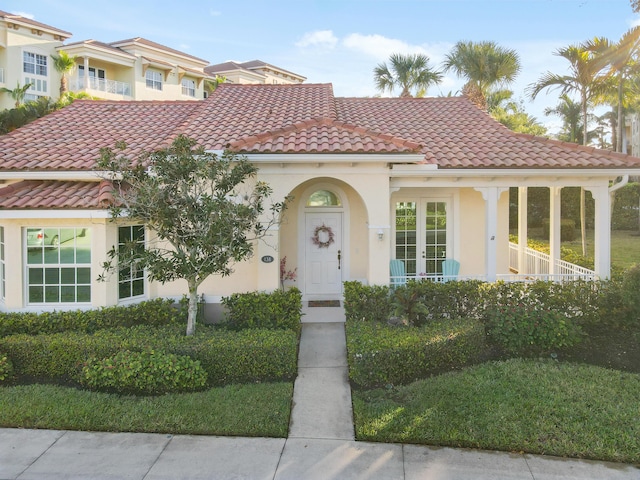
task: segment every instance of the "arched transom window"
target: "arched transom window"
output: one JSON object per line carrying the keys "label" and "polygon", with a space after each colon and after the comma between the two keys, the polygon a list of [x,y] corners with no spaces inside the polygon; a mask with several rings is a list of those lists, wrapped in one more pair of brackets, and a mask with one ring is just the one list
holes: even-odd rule
{"label": "arched transom window", "polygon": [[333,192],[328,190],[318,190],[310,195],[306,205],[308,207],[338,207],[342,206],[340,198]]}

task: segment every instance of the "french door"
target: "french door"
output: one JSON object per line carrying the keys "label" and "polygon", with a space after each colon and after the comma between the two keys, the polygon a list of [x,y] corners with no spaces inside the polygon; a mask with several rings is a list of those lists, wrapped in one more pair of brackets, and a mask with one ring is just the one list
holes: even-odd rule
{"label": "french door", "polygon": [[445,199],[417,199],[410,201],[400,201],[395,203],[395,259],[404,261],[406,276],[427,276],[442,275],[442,263],[447,257],[451,250],[452,238],[452,225],[449,201]]}

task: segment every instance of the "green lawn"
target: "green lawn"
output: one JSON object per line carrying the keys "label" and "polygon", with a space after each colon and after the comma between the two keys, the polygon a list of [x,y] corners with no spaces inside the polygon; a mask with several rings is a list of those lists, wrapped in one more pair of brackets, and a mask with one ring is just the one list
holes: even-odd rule
{"label": "green lawn", "polygon": [[[640,262],[640,238],[637,231],[629,231],[613,230],[611,233],[611,258],[612,264],[624,269]],[[576,239],[570,242],[563,242],[563,245],[570,248],[581,255],[582,249],[579,228]],[[587,250],[588,256],[593,258],[594,254],[594,230],[587,230]]]}
{"label": "green lawn", "polygon": [[24,385],[0,388],[0,426],[4,427],[126,432],[142,432],[244,436],[287,437],[288,431],[293,384],[286,382],[243,385],[232,385],[196,393],[174,394],[151,397],[122,396],[85,391],[68,387],[49,385]]}
{"label": "green lawn", "polygon": [[410,385],[385,389],[353,392],[354,414],[357,440],[411,443],[489,449],[636,463],[640,461],[640,375],[615,371],[593,366],[559,363],[553,361],[515,359],[502,362],[491,362],[419,381]]}
{"label": "green lawn", "polygon": [[[612,230],[611,233],[611,260],[613,265],[623,270],[625,270],[636,263],[640,263],[640,237],[637,231]],[[576,229],[576,239],[572,241],[563,241],[562,245],[569,248],[579,254],[583,254],[579,229]],[[594,230],[587,230],[586,237],[587,257],[593,258],[594,254]],[[531,228],[529,231],[529,238],[548,244],[548,238],[543,237],[541,228]],[[517,231],[512,231],[513,234],[517,234]]]}

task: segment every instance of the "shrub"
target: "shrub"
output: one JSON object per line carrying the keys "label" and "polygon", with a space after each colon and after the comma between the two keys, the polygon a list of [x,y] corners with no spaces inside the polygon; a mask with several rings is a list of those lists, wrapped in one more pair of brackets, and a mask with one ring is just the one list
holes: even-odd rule
{"label": "shrub", "polygon": [[397,327],[369,322],[347,322],[347,347],[350,379],[356,384],[365,388],[394,384],[405,384],[443,370],[448,370],[462,366],[477,358],[484,350],[484,329],[481,323],[475,320],[462,320],[456,319],[430,323],[422,327]]}
{"label": "shrub", "polygon": [[13,366],[11,360],[4,354],[0,354],[0,383],[6,382],[13,377]]}
{"label": "shrub", "polygon": [[69,331],[86,332],[90,333],[101,329],[117,327],[128,327],[136,325],[149,325],[160,326],[185,321],[186,317],[183,312],[173,307],[173,300],[161,299],[157,299],[132,305],[109,307],[94,310],[58,311],[39,313],[0,313],[0,336],[19,334],[37,335]]}
{"label": "shrub", "polygon": [[376,285],[372,286],[366,286],[357,281],[348,281],[344,283],[344,302],[345,314],[347,322],[352,321],[360,321],[387,322],[392,310],[389,287]]}
{"label": "shrub", "polygon": [[640,265],[634,265],[627,270],[624,274],[621,287],[622,298],[625,306],[628,310],[628,313],[631,319],[637,323],[640,318]]}
{"label": "shrub", "polygon": [[297,333],[290,331],[247,330],[238,333],[204,326],[192,336],[185,337],[182,326],[176,326],[154,327],[141,326],[98,331],[93,334],[71,332],[37,336],[19,335],[0,338],[0,351],[6,352],[12,360],[16,373],[23,376],[57,380],[79,380],[83,365],[94,358],[107,358],[122,350],[143,351],[149,348],[179,355],[185,355],[199,361],[208,375],[210,385],[218,385],[294,378],[297,371]]}
{"label": "shrub", "polygon": [[237,330],[252,328],[281,329],[288,329],[299,332],[302,312],[301,292],[294,287],[285,291],[277,290],[271,293],[255,292],[236,294],[222,298],[222,303],[227,309],[225,324],[230,329]]}
{"label": "shrub", "polygon": [[577,344],[581,338],[581,328],[570,318],[562,312],[548,307],[538,308],[533,308],[523,303],[515,305],[511,304],[501,305],[488,310],[486,319],[487,325],[487,332],[492,341],[508,354],[515,355],[526,355],[552,352]]}
{"label": "shrub", "polygon": [[199,361],[195,361],[188,357],[149,350],[138,352],[133,352],[126,350],[109,357],[99,360],[95,359],[90,361],[82,369],[81,384],[93,390],[112,392],[123,394],[134,394],[153,395],[191,391],[201,389],[207,384],[207,374],[202,368]]}
{"label": "shrub", "polygon": [[406,288],[415,292],[420,302],[429,313],[427,320],[435,320],[451,318],[479,318],[482,310],[482,290],[484,283],[479,281],[454,281],[442,282],[421,281],[417,282],[408,282]]}

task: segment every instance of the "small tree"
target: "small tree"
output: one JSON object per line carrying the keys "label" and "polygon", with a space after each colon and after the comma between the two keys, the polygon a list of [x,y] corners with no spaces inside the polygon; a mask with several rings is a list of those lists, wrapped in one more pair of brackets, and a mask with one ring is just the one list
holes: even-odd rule
{"label": "small tree", "polygon": [[187,335],[194,334],[197,310],[198,288],[205,279],[214,274],[228,277],[233,271],[233,263],[245,260],[252,255],[254,241],[264,237],[286,206],[287,199],[271,205],[269,214],[265,213],[263,204],[271,193],[271,189],[265,182],[253,181],[258,169],[245,158],[228,152],[218,155],[196,146],[196,141],[180,135],[168,148],[132,160],[121,153],[126,146],[122,143],[117,144],[120,154],[108,148],[102,149],[98,166],[113,182],[114,204],[109,208],[112,219],[128,216],[142,222],[157,235],[158,243],[150,243],[143,248],[112,248],[104,268],[106,272],[127,268],[135,261],[137,268],[145,268],[149,279],[163,283],[179,279],[187,280],[189,297]]}
{"label": "small tree", "polygon": [[18,108],[23,102],[25,97],[28,90],[32,85],[30,82],[22,86],[21,87],[18,81],[15,89],[9,89],[5,87],[0,88],[0,92],[8,93],[12,98],[15,102],[15,107]]}
{"label": "small tree", "polygon": [[54,69],[61,74],[60,89],[60,95],[62,98],[68,90],[68,82],[66,75],[72,72],[76,65],[77,56],[70,56],[65,50],[60,50],[58,55],[52,55]]}

